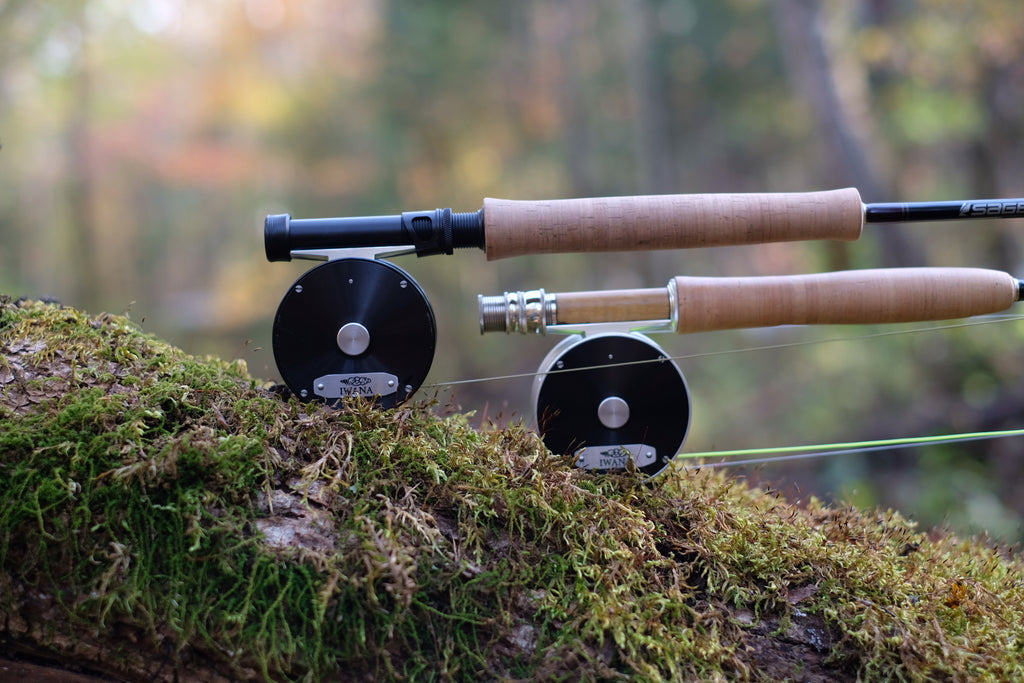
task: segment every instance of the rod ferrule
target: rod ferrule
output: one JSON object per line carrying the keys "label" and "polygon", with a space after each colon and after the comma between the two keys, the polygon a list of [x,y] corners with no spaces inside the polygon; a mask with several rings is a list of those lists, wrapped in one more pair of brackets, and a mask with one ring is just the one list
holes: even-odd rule
{"label": "rod ferrule", "polygon": [[547,293],[542,289],[525,291],[507,292],[501,295],[491,296],[478,295],[480,333],[504,331],[507,335],[516,332],[523,334],[546,334],[547,326],[557,324],[557,302],[556,295]]}

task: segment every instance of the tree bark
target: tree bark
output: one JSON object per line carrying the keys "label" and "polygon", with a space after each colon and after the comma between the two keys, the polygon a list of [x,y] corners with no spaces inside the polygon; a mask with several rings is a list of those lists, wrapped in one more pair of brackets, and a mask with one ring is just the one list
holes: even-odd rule
{"label": "tree bark", "polygon": [[[827,152],[824,177],[834,186],[853,185],[859,189],[865,202],[890,201],[893,184],[887,179],[872,131],[871,109],[864,70],[851,60],[842,60],[826,36],[821,4],[816,0],[779,0],[773,4],[775,20],[784,58],[794,90],[807,102],[814,116],[819,135],[824,142]],[[877,231],[882,247],[882,265],[888,267],[924,265],[923,253],[898,226],[887,226]],[[844,246],[836,246],[834,256],[841,262],[832,264],[842,266]]]}

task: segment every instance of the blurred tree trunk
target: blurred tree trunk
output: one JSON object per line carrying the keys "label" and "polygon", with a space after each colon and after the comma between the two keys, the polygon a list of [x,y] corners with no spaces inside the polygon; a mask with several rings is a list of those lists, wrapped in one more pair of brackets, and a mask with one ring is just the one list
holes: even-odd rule
{"label": "blurred tree trunk", "polygon": [[[677,174],[677,151],[671,123],[672,107],[669,100],[671,88],[664,72],[665,62],[658,53],[661,47],[656,5],[649,0],[630,0],[621,5],[625,38],[626,83],[631,98],[633,143],[635,164],[635,180],[638,194],[667,194],[684,193],[688,190],[679,186]],[[636,259],[643,262],[645,285],[652,285],[687,269],[687,262],[693,255],[676,251],[647,251]]]}
{"label": "blurred tree trunk", "polygon": [[93,137],[94,87],[94,71],[91,59],[87,21],[83,5],[76,20],[82,36],[77,66],[72,75],[71,97],[68,106],[67,141],[68,166],[67,173],[67,196],[69,239],[73,279],[77,286],[77,304],[85,307],[100,308],[99,300],[102,287],[102,274],[96,201],[97,187],[96,149]]}
{"label": "blurred tree trunk", "polygon": [[679,193],[674,172],[674,149],[669,121],[669,105],[666,100],[667,88],[661,86],[661,75],[657,66],[663,62],[652,56],[657,50],[656,15],[649,0],[630,0],[622,5],[626,42],[626,61],[627,83],[632,101],[632,127],[636,164],[636,180],[639,194]]}
{"label": "blurred tree trunk", "polygon": [[551,7],[557,18],[558,29],[554,32],[561,37],[559,48],[564,82],[562,108],[564,113],[563,120],[567,122],[565,130],[566,148],[566,165],[573,196],[592,196],[597,193],[593,157],[590,151],[592,144],[592,135],[588,122],[594,118],[588,112],[587,84],[589,80],[577,51],[579,46],[585,43],[585,28],[580,24],[592,15],[587,0],[567,0],[563,2],[554,2]]}
{"label": "blurred tree trunk", "polygon": [[[859,189],[865,202],[895,201],[893,185],[883,170],[882,154],[871,141],[879,136],[872,131],[871,105],[863,66],[851,59],[843,59],[827,41],[820,1],[816,0],[778,0],[773,6],[783,57],[794,88],[809,104],[828,155],[823,176],[833,186],[853,185]],[[892,267],[925,264],[923,253],[896,225],[877,230],[882,250],[882,265]],[[832,267],[846,267],[846,245],[833,245]]]}
{"label": "blurred tree trunk", "polygon": [[[1016,197],[1024,194],[1024,69],[1018,59],[1012,59],[1005,63],[990,64],[983,72],[979,86],[984,104],[985,119],[981,135],[973,147],[973,176],[975,185],[971,190],[978,196]],[[996,444],[988,453],[1000,498],[1019,514],[1024,514],[1024,479],[1020,460],[1010,444]],[[1024,276],[1024,240],[1021,236],[1019,222],[1000,222],[991,227],[993,248],[988,251],[993,266],[1010,272],[1019,277]],[[1024,397],[1018,384],[1007,383],[992,402],[986,425],[994,429],[1012,428],[1019,424],[1019,417],[1024,410]]]}
{"label": "blurred tree trunk", "polygon": [[[12,31],[5,31],[0,46],[0,64],[4,64],[17,57],[26,46],[26,39],[23,34]],[[0,26],[15,26],[22,10],[29,5],[29,0],[7,0],[0,4]]]}
{"label": "blurred tree trunk", "polygon": [[[982,135],[974,146],[973,162],[974,194],[980,196],[1014,197],[1024,195],[1024,126],[1021,114],[1024,109],[1024,68],[1018,63],[1012,62],[1007,64],[992,64],[983,71],[979,85],[985,116]],[[1012,225],[994,225],[996,247],[991,252],[995,266],[1020,276],[1024,263],[1024,243],[1019,235],[1019,228]]]}

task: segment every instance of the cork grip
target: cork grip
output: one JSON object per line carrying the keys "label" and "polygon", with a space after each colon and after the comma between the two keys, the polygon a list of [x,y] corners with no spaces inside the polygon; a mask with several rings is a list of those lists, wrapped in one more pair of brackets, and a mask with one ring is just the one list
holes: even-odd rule
{"label": "cork grip", "polygon": [[863,224],[863,204],[856,188],[800,193],[654,195],[536,201],[517,201],[488,198],[484,200],[485,246],[488,260],[531,254],[659,250],[821,239],[854,240],[859,237]]}
{"label": "cork grip", "polygon": [[1002,311],[1010,307],[1018,298],[1018,281],[1006,272],[969,268],[902,268],[836,272],[806,275],[729,278],[675,277],[668,286],[676,288],[678,308],[677,331],[681,333],[790,324],[872,324],[953,319]]}

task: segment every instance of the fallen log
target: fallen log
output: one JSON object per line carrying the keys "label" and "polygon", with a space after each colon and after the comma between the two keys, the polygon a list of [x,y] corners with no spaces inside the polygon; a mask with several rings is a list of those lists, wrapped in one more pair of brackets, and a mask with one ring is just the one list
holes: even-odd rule
{"label": "fallen log", "polygon": [[0,297],[0,653],[0,671],[50,670],[71,680],[165,681],[292,680],[697,680],[1018,679],[1022,677],[1021,562],[983,542],[919,531],[899,513],[793,503],[714,472],[677,469],[650,483],[630,474],[597,475],[572,468],[522,425],[477,431],[464,415],[439,416],[427,403],[380,411],[361,401],[339,411],[283,399],[248,374],[243,363],[191,357],[118,316],[94,316],[58,305]]}

